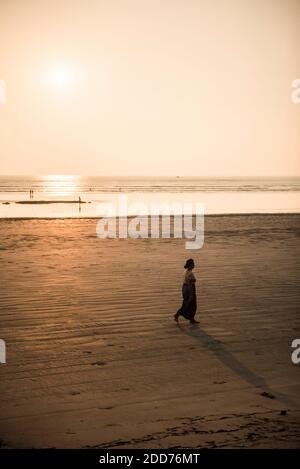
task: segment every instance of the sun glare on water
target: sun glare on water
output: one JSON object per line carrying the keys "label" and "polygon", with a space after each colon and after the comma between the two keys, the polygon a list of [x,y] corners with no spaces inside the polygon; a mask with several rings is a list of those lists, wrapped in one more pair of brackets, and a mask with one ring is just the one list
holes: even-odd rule
{"label": "sun glare on water", "polygon": [[80,176],[74,175],[46,175],[42,177],[42,178],[46,187],[46,192],[50,192],[53,195],[65,197],[63,196],[71,196],[78,192],[78,187]]}

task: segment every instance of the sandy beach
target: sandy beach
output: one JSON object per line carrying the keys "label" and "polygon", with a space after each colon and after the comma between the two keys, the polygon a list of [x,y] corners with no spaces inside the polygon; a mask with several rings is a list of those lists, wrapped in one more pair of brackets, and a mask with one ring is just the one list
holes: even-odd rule
{"label": "sandy beach", "polygon": [[[299,252],[300,215],[283,215],[210,216],[205,219],[205,246],[199,251],[187,251],[181,239],[99,240],[96,235],[96,219],[0,220],[1,295],[0,300],[0,338],[7,342],[7,364],[0,364],[0,445],[4,448],[18,447],[23,448],[57,447],[78,448],[221,448],[300,447],[300,368],[291,362],[291,341],[300,337],[299,292],[300,259]],[[181,287],[184,260],[194,256],[196,267],[199,325],[191,325],[182,318],[177,326],[172,317],[181,304]]]}

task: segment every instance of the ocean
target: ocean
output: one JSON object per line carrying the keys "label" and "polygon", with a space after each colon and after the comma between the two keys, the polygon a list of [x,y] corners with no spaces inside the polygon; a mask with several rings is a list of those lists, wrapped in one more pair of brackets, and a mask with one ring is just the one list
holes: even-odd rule
{"label": "ocean", "polygon": [[[198,203],[204,204],[204,214],[270,213],[300,213],[300,178],[200,178],[166,177],[84,177],[69,175],[54,175],[37,177],[5,176],[0,177],[0,218],[95,217],[99,216],[99,204],[110,203],[117,205],[121,194],[126,195],[131,214],[137,213],[137,203],[142,203],[148,205],[152,203],[189,204],[194,206]],[[29,196],[32,189],[33,197]]]}

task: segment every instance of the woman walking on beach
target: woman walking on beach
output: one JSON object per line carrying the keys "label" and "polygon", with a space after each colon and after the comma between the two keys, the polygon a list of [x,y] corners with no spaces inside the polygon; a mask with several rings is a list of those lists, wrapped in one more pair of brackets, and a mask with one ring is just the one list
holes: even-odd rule
{"label": "woman walking on beach", "polygon": [[186,274],[185,272],[184,279],[182,289],[183,302],[181,307],[174,316],[175,321],[178,322],[179,315],[187,319],[192,323],[199,323],[194,319],[197,309],[197,304],[196,291],[195,284],[196,280],[195,276],[192,271],[195,266],[193,259],[188,259],[185,264],[184,268],[186,269]]}

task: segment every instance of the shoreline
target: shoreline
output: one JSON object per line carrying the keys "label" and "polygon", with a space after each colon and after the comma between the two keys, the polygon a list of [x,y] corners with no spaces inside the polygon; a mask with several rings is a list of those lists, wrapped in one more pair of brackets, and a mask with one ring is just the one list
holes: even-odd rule
{"label": "shoreline", "polygon": [[[112,214],[127,213],[131,215],[142,209],[142,213],[151,213],[157,210],[154,206],[162,207],[157,211],[163,211],[179,213],[184,212],[188,213],[203,212],[208,215],[215,215],[270,214],[274,213],[281,214],[300,213],[300,191],[283,192],[255,191],[247,193],[242,191],[194,192],[146,192],[132,192],[99,194],[81,193],[81,205],[75,195],[61,199],[57,196],[49,199],[40,193],[35,196],[39,198],[38,203],[19,197],[15,201],[2,200],[0,207],[0,218],[6,218],[15,219],[19,218],[30,219],[41,218],[45,219],[56,218],[97,218],[100,212],[108,203]],[[56,199],[60,203],[55,203]],[[165,206],[170,208],[161,208]],[[44,199],[45,203],[41,203]]]}
{"label": "shoreline", "polygon": [[[300,212],[263,212],[265,213],[257,212],[253,212],[249,213],[220,213],[212,214],[214,213],[204,214],[204,218],[211,217],[241,217],[262,216],[290,216],[295,217],[300,216]],[[5,220],[9,221],[28,220],[82,220],[94,220],[104,218],[99,216],[61,216],[63,217],[55,216],[51,217],[0,217],[0,222]],[[144,218],[140,215],[129,215],[127,218],[128,220],[137,216]],[[125,217],[116,216],[116,219],[123,218]],[[173,217],[177,215],[170,215],[170,218],[175,218]],[[191,216],[196,217],[196,213]],[[160,219],[163,215],[159,215]],[[150,217],[150,215],[147,216]]]}

